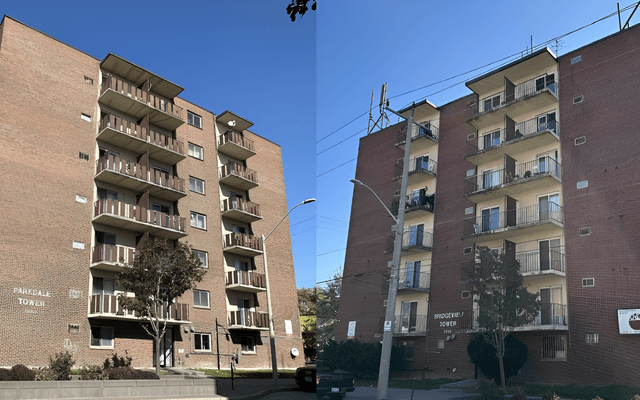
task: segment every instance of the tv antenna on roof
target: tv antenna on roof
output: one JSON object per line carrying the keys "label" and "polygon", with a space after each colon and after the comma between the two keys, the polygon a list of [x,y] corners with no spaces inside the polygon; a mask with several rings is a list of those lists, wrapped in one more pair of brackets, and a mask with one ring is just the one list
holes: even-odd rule
{"label": "tv antenna on roof", "polygon": [[[372,114],[374,94],[374,89],[372,89],[372,93],[368,125],[367,131],[367,135],[371,134],[377,126],[381,130],[391,125],[390,121],[386,113],[386,109],[385,109],[387,101],[386,97],[387,89],[387,83],[382,85],[380,98],[379,109],[380,116],[374,121]],[[384,125],[386,120],[386,126]]]}

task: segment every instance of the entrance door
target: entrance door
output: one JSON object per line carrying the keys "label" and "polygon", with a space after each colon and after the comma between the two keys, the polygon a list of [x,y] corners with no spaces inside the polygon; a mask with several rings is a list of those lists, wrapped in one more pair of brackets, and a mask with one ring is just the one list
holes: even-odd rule
{"label": "entrance door", "polygon": [[560,210],[559,201],[559,197],[558,193],[553,195],[543,196],[539,197],[539,220],[544,221],[550,219],[552,219],[560,221],[559,214]]}
{"label": "entrance door", "polygon": [[160,352],[159,356],[160,360],[160,367],[173,367],[173,329],[167,329],[165,333],[164,338],[160,345]]}
{"label": "entrance door", "polygon": [[[243,284],[248,285],[249,283],[248,275],[246,271],[248,271],[248,263],[243,261],[235,260],[234,261],[234,268],[236,272],[238,279],[238,284]],[[247,279],[245,279],[245,276],[247,276]]]}
{"label": "entrance door", "polygon": [[402,302],[401,307],[401,332],[404,333],[414,332],[416,330],[417,314],[417,302]]}
{"label": "entrance door", "polygon": [[541,325],[562,324],[564,323],[564,311],[562,303],[562,288],[558,287],[552,288],[540,288],[539,292],[541,304]]}
{"label": "entrance door", "polygon": [[237,305],[239,313],[239,319],[240,325],[245,326],[250,326],[249,320],[250,304],[250,300],[247,298],[237,298]]}
{"label": "entrance door", "polygon": [[560,246],[560,239],[553,239],[549,240],[543,240],[539,241],[539,258],[540,262],[539,269],[542,271],[547,271],[553,269],[560,271],[559,261],[561,261],[560,256],[558,249]]}

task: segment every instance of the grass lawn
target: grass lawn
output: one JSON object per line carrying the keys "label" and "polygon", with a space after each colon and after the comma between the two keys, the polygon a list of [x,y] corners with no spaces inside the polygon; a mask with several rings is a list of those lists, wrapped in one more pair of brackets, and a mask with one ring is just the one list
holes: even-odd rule
{"label": "grass lawn", "polygon": [[[545,393],[549,391],[558,395],[564,399],[572,399],[591,400],[597,396],[605,400],[630,400],[636,394],[640,394],[640,387],[632,387],[620,385],[593,386],[581,385],[554,385],[532,384],[521,385],[522,390],[528,395],[541,397]],[[517,390],[515,386],[507,388],[508,392]]]}
{"label": "grass lawn", "polygon": [[[234,370],[234,378],[245,379],[272,379],[272,370],[253,370],[249,371],[245,370]],[[208,375],[220,378],[231,378],[231,370],[203,369],[198,369]],[[295,371],[289,370],[278,370],[278,375],[279,379],[294,379],[295,375]]]}
{"label": "grass lawn", "polygon": [[[424,390],[439,389],[440,385],[457,381],[459,380],[444,378],[438,378],[440,379],[435,379],[415,380],[415,390]],[[402,388],[409,389],[413,388],[414,380],[409,379],[407,380],[389,380],[389,388]],[[356,378],[355,386],[370,386],[377,387],[377,379],[360,379]]]}

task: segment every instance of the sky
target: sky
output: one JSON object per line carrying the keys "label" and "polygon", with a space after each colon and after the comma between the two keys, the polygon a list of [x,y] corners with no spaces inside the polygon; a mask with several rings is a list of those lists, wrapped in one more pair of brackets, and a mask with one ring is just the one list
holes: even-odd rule
{"label": "sky", "polygon": [[[0,16],[6,14],[50,36],[100,59],[112,52],[183,87],[181,97],[217,114],[230,110],[254,123],[250,131],[281,145],[288,206],[292,207],[304,200],[315,196],[315,27],[315,13],[309,13],[292,24],[285,10],[289,0],[163,1],[39,1],[22,0],[1,2]],[[315,285],[315,203],[296,208],[289,216],[297,287]]]}
{"label": "sky", "polygon": [[[365,136],[372,88],[378,100],[382,83],[388,83],[387,97],[393,110],[426,98],[439,106],[471,93],[463,83],[498,66],[497,60],[512,60],[529,50],[532,38],[534,46],[582,27],[618,10],[615,1],[596,0],[441,1],[413,0],[317,0],[319,9],[291,22],[284,9],[290,0],[142,1],[81,2],[71,1],[58,2],[21,0],[2,3],[1,12],[100,59],[111,51],[186,88],[180,96],[217,114],[229,109],[253,122],[253,132],[281,145],[288,207],[314,196],[318,202],[299,207],[289,216],[297,286],[308,287],[329,279],[343,268],[353,184],[359,138]],[[564,37],[549,47],[559,56],[618,30],[618,17],[614,16]],[[636,12],[630,23],[640,23],[640,12]],[[620,2],[621,10],[635,2],[628,0]],[[630,15],[630,10],[621,13],[623,24]],[[392,124],[398,122],[397,117],[390,116]]]}
{"label": "sky", "polygon": [[[494,64],[471,73],[466,72],[514,55],[518,58],[531,47],[532,35],[534,46],[577,29],[617,11],[616,2],[599,0],[475,1],[462,0],[440,1],[401,0],[397,1],[373,0],[319,0],[316,30],[317,51],[316,56],[316,191],[318,200],[316,210],[317,243],[316,274],[318,282],[326,281],[343,268],[353,185],[349,180],[354,178],[359,139],[367,134],[368,113],[373,89],[375,90],[374,104],[378,103],[382,84],[388,83],[387,94],[391,109],[398,110],[425,98],[439,106],[471,93],[463,83],[501,64]],[[620,30],[616,15],[563,38],[549,47],[558,56]],[[640,10],[631,18],[631,25],[640,22]],[[635,4],[634,0],[620,1],[620,8]],[[631,13],[632,9],[622,13],[623,25]],[[375,120],[379,115],[377,105],[372,112]],[[398,118],[390,114],[391,124],[398,122]],[[460,74],[465,74],[438,84],[433,84]],[[380,213],[387,213],[381,206]]]}

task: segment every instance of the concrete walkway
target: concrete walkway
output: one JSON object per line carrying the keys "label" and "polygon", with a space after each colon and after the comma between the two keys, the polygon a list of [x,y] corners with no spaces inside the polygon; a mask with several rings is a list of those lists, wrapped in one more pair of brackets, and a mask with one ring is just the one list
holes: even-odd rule
{"label": "concrete walkway", "polygon": [[[388,399],[399,400],[472,400],[476,398],[478,394],[473,392],[476,390],[478,382],[475,380],[468,380],[442,385],[441,384],[440,389],[424,390],[414,390],[412,394],[412,389],[402,389],[392,388],[388,389]],[[368,399],[366,400],[376,399],[377,393],[377,388],[373,387],[356,387],[355,391],[347,394],[346,399]]]}

